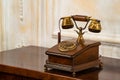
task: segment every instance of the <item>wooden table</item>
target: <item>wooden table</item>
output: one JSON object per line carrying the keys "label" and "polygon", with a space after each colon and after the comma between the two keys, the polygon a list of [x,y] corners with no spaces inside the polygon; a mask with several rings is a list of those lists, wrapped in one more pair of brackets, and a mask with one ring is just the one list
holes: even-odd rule
{"label": "wooden table", "polygon": [[46,48],[34,46],[27,46],[25,47],[19,48],[11,50],[7,50],[7,51],[0,52],[0,80],[120,80],[120,59],[115,59],[111,58],[103,57],[101,59],[103,63],[103,69],[99,69],[95,67],[85,70],[77,72],[76,76],[77,77],[73,78],[71,73],[66,71],[51,69],[53,70],[49,70],[46,72],[44,71],[44,67],[46,59],[48,58],[46,54],[45,56],[45,51],[48,49]]}

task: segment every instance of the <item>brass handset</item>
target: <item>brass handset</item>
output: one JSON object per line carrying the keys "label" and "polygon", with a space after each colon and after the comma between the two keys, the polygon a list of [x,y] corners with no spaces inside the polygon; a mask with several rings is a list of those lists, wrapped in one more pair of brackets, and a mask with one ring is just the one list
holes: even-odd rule
{"label": "brass handset", "polygon": [[89,31],[93,32],[98,33],[101,31],[101,27],[100,20],[95,19],[91,19],[91,22],[89,26],[88,27]]}
{"label": "brass handset", "polygon": [[[83,36],[83,34],[86,33],[82,31],[86,29],[87,26],[88,28],[88,30],[91,32],[97,33],[101,32],[101,27],[100,20],[96,19],[92,19],[91,17],[82,15],[71,15],[73,16],[64,17],[60,18],[59,25],[60,32],[58,34],[58,41],[59,47],[57,48],[61,51],[69,51],[74,49],[79,45],[84,46],[84,41],[85,43]],[[75,30],[78,35],[78,37],[76,41],[77,42],[63,41],[61,43],[61,30],[60,26],[62,26],[62,29],[69,29],[74,27],[74,24],[76,26],[76,30]],[[76,22],[77,21],[87,22],[85,23],[87,24],[83,27],[79,27]],[[60,21],[62,20],[62,25],[60,25]],[[90,22],[89,27],[88,25],[89,21]]]}
{"label": "brass handset", "polygon": [[71,17],[63,17],[65,18],[61,18],[63,19],[62,24],[62,28],[65,29],[73,28],[74,26],[73,21],[72,23]]}

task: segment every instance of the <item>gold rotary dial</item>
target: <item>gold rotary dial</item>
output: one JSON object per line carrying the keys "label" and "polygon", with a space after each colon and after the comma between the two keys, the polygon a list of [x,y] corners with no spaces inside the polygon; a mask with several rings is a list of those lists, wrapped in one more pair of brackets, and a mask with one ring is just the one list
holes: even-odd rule
{"label": "gold rotary dial", "polygon": [[70,51],[75,49],[76,48],[76,44],[74,42],[66,41],[61,41],[63,42],[59,43],[58,48],[60,51]]}

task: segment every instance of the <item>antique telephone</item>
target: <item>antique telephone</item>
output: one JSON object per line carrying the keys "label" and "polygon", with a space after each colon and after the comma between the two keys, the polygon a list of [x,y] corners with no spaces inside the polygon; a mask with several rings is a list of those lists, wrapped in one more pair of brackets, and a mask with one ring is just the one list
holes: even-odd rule
{"label": "antique telephone", "polygon": [[[65,17],[60,18],[59,23],[58,41],[58,42],[59,43],[50,48],[46,51],[46,55],[48,55],[48,59],[46,60],[45,69],[46,70],[48,70],[48,68],[59,69],[59,70],[63,70],[67,71],[72,72],[73,77],[75,76],[76,72],[87,69],[92,67],[99,66],[99,68],[102,68],[102,62],[100,61],[99,54],[99,46],[101,43],[96,41],[84,40],[83,36],[85,32],[83,32],[87,27],[90,32],[98,33],[101,32],[101,27],[100,20],[96,19],[92,19],[91,17],[82,15],[71,15],[73,16]],[[64,29],[69,29],[74,27],[75,24],[75,31],[78,35],[77,39],[75,40],[74,38],[73,40],[61,41],[61,30]],[[85,26],[84,27],[80,27],[77,25],[77,21],[85,22]]]}
{"label": "antique telephone", "polygon": [[[82,15],[71,15],[73,16],[65,17],[60,18],[59,22],[59,26],[58,39],[58,49],[61,51],[68,51],[73,50],[79,45],[84,46],[84,41],[85,43],[83,36],[83,34],[86,33],[82,31],[85,30],[88,25],[88,31],[89,29],[90,32],[99,33],[101,31],[101,27],[100,20],[96,19],[92,19],[91,17]],[[75,42],[67,41],[61,41],[61,24],[60,23],[62,19],[62,29],[69,29],[74,27],[75,24],[77,30],[75,30],[78,35],[78,37],[76,41]],[[85,26],[83,27],[78,27],[77,23],[75,22],[78,21],[86,22]],[[90,22],[89,27],[88,24],[89,22]]]}

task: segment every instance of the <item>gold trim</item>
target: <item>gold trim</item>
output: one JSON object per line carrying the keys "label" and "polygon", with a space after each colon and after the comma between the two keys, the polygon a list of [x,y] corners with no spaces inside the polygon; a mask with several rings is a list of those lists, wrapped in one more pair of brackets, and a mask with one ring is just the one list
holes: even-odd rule
{"label": "gold trim", "polygon": [[58,48],[60,51],[69,51],[73,50],[77,47],[75,43],[74,42],[66,41],[61,41],[63,42],[59,43]]}

